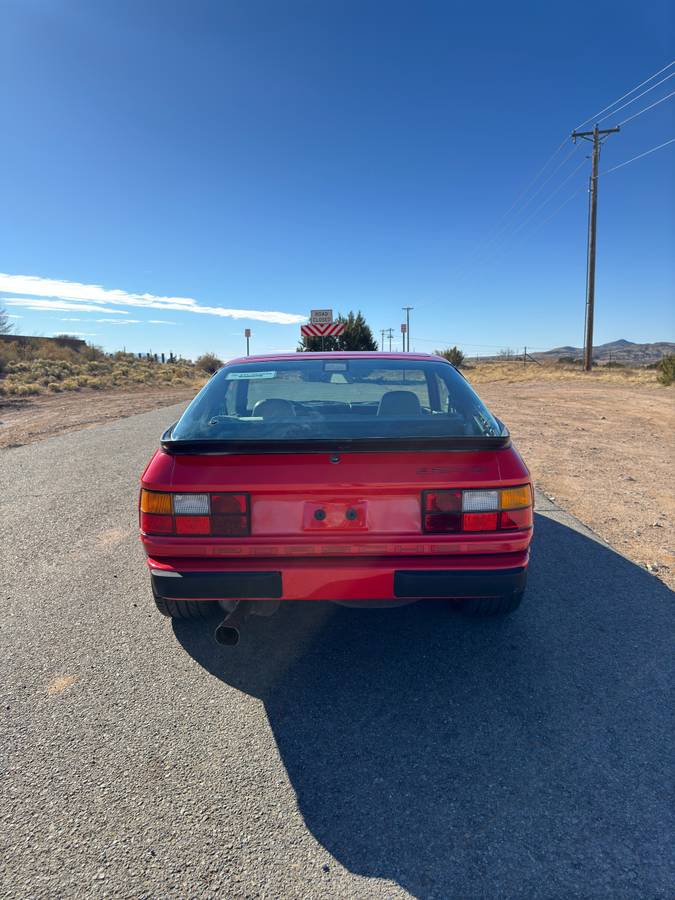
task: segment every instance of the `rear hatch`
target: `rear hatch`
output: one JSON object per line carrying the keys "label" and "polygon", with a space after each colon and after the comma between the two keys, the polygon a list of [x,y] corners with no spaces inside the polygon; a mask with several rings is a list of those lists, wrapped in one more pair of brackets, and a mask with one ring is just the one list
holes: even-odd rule
{"label": "rear hatch", "polygon": [[[290,554],[354,553],[354,541],[360,554],[402,552],[389,543],[393,537],[407,545],[424,538],[433,542],[489,540],[484,552],[495,552],[494,534],[429,534],[424,526],[426,502],[437,493],[465,489],[495,490],[528,481],[528,473],[518,455],[510,446],[499,451],[439,452],[365,452],[181,455],[158,452],[142,479],[145,489],[182,494],[234,494],[246,496],[249,520],[246,538],[209,536],[208,544],[259,546],[258,556],[264,546],[283,545]],[[190,538],[195,550],[206,541]]]}

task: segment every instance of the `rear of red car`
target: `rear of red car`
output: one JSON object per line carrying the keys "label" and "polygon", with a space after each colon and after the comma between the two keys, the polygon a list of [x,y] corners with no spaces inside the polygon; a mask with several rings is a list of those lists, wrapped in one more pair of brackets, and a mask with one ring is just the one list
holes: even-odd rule
{"label": "rear of red car", "polygon": [[176,616],[200,615],[217,601],[230,610],[240,601],[327,600],[344,603],[407,602],[423,598],[462,600],[474,612],[505,612],[517,606],[525,586],[532,527],[532,495],[529,474],[502,425],[491,416],[459,373],[439,358],[410,354],[338,354],[331,353],[237,360],[218,372],[168,433],[141,478],[140,525],[157,603],[162,612]]}

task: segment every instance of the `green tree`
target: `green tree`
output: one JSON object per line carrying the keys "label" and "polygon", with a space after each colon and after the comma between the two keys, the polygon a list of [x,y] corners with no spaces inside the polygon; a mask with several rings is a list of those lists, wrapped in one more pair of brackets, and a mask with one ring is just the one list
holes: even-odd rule
{"label": "green tree", "polygon": [[0,334],[9,334],[13,329],[13,327],[9,320],[8,316],[5,309],[0,308]]}
{"label": "green tree", "polygon": [[345,324],[345,331],[338,337],[323,337],[323,348],[321,337],[306,338],[306,346],[299,345],[298,352],[318,352],[322,350],[329,351],[376,351],[379,347],[361,311],[355,313],[351,310],[347,316],[338,315],[336,321]]}
{"label": "green tree", "polygon": [[671,354],[663,357],[659,362],[657,367],[659,372],[657,378],[660,383],[664,385],[671,385],[675,380],[675,354]]}
{"label": "green tree", "polygon": [[456,345],[451,348],[447,348],[444,350],[435,350],[436,355],[444,358],[456,367],[461,367],[465,360],[465,355]]}

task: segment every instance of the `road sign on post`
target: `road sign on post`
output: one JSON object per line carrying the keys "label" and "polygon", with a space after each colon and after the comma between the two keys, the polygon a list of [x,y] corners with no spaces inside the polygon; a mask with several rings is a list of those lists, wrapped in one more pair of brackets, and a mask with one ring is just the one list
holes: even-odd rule
{"label": "road sign on post", "polygon": [[309,324],[301,326],[301,335],[304,337],[314,337],[339,336],[344,332],[345,327],[344,323],[330,323],[325,325],[319,324]]}
{"label": "road sign on post", "polygon": [[323,326],[324,325],[331,325],[333,322],[333,313],[332,309],[315,309],[310,311],[310,324]]}
{"label": "road sign on post", "polygon": [[250,354],[250,347],[251,329],[246,327],[245,331],[246,345],[246,353],[248,357]]}
{"label": "road sign on post", "polygon": [[404,323],[402,323],[400,327],[400,329],[402,334],[406,334],[407,330],[407,325]]}

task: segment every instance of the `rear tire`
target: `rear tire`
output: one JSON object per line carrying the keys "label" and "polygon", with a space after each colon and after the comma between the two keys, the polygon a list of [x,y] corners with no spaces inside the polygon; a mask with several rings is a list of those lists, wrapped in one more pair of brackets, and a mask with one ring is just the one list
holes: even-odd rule
{"label": "rear tire", "polygon": [[520,606],[524,593],[524,590],[496,597],[480,599],[481,598],[473,598],[460,601],[459,609],[464,615],[475,618],[497,617],[507,615],[513,612]]}
{"label": "rear tire", "polygon": [[219,608],[217,601],[204,601],[178,600],[166,599],[158,596],[153,592],[155,603],[158,610],[162,615],[175,619],[188,620],[209,620]]}

